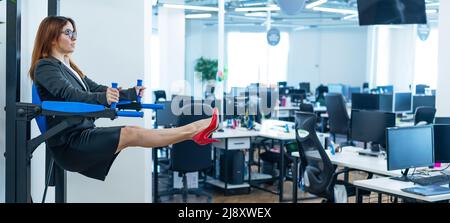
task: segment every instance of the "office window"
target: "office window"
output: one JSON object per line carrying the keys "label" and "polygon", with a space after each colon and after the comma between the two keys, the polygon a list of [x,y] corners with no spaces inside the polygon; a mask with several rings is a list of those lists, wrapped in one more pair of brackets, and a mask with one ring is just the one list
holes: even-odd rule
{"label": "office window", "polygon": [[414,85],[419,84],[425,84],[429,86],[433,89],[436,89],[437,85],[438,65],[438,31],[436,28],[432,28],[429,36],[427,40],[423,41],[417,36],[415,46],[416,50],[415,54]]}
{"label": "office window", "polygon": [[228,67],[229,75],[228,77],[227,92],[233,87],[244,87],[252,83],[259,82],[265,84],[275,84],[280,81],[286,81],[287,73],[287,66],[289,46],[289,37],[288,33],[281,33],[281,42],[276,46],[269,46],[266,39],[266,33],[250,33],[230,32],[228,35]]}

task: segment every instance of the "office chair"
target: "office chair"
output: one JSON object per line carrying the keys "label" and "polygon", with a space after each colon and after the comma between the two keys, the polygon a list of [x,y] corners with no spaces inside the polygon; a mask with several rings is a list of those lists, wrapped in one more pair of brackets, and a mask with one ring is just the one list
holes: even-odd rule
{"label": "office chair", "polygon": [[[175,189],[159,194],[162,196],[178,194],[182,195],[183,202],[187,203],[187,194],[193,194],[199,196],[207,196],[207,202],[210,203],[212,198],[209,194],[199,189],[188,189],[187,178],[186,173],[205,171],[211,168],[213,163],[211,155],[212,151],[211,145],[206,145],[202,146],[197,144],[191,140],[173,144],[170,154],[170,171],[177,171],[182,178],[183,188],[179,189]],[[178,124],[181,126],[188,124],[201,119],[211,117],[212,113],[212,108],[207,105],[197,103],[193,103],[182,107],[183,114],[178,117]],[[203,109],[203,115],[183,115],[193,110],[194,109]]]}
{"label": "office chair", "polygon": [[[352,144],[350,140],[350,119],[346,108],[346,104],[342,95],[337,93],[330,93],[325,96],[326,101],[327,113],[328,113],[330,133],[333,137],[333,141],[336,142],[336,134],[346,135],[347,139],[347,144]],[[346,145],[341,145],[344,146]]]}
{"label": "office chair", "polygon": [[316,99],[316,103],[319,102],[321,106],[324,106],[325,104],[325,94],[329,92],[329,91],[328,87],[321,84],[321,85],[316,88],[315,95]]}
{"label": "office chair", "polygon": [[[295,132],[300,158],[300,168],[299,168],[301,180],[304,184],[305,191],[312,194],[325,199],[324,202],[335,202],[335,185],[344,185],[347,193],[347,197],[354,196],[355,194],[355,187],[348,182],[342,180],[338,180],[339,175],[350,172],[352,170],[347,169],[336,171],[337,167],[332,164],[325,150],[322,146],[316,134],[315,125],[317,117],[314,113],[296,112]],[[363,192],[363,195],[367,195],[371,192]]]}
{"label": "office chair", "polygon": [[167,100],[166,93],[164,90],[157,90],[152,93],[154,93],[155,101],[155,102],[162,101],[161,99],[164,99],[165,102]]}
{"label": "office chair", "polygon": [[424,84],[419,84],[417,85],[416,86],[416,94],[425,94],[425,89],[428,88],[429,88],[429,86]]}
{"label": "office chair", "polygon": [[424,122],[427,124],[433,124],[435,116],[436,110],[436,109],[432,107],[422,106],[421,107],[417,107],[415,112],[414,119],[414,124],[416,125],[420,123],[420,122]]}
{"label": "office chair", "polygon": [[312,104],[301,103],[300,106],[300,110],[301,112],[305,112],[314,113],[314,108]]}

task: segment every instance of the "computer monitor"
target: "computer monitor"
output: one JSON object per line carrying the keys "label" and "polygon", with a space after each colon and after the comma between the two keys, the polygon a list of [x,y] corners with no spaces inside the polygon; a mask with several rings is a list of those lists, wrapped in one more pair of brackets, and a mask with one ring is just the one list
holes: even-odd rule
{"label": "computer monitor", "polygon": [[426,5],[425,0],[358,0],[357,2],[359,21],[360,26],[370,25],[402,24],[427,24]]}
{"label": "computer monitor", "polygon": [[408,113],[412,111],[412,93],[408,92],[403,92],[401,93],[395,93],[394,102],[395,106],[394,107],[394,112],[397,113]]}
{"label": "computer monitor", "polygon": [[310,89],[310,83],[308,82],[300,82],[299,85],[299,89],[307,91],[305,92],[307,93],[311,92]]}
{"label": "computer monitor", "polygon": [[381,111],[388,112],[392,112],[393,110],[393,95],[391,94],[380,94],[378,95],[379,99],[379,105],[378,110]]}
{"label": "computer monitor", "polygon": [[450,117],[435,117],[434,124],[449,124],[450,126]]}
{"label": "computer monitor", "polygon": [[231,90],[231,96],[240,96],[240,95],[245,93],[246,92],[246,88],[240,87],[232,87]]}
{"label": "computer monitor", "polygon": [[[156,125],[158,126],[162,126],[166,128],[176,127],[177,126],[177,122],[178,116],[173,112],[171,107],[172,103],[172,101],[162,101],[156,103],[164,105],[164,109],[157,109],[156,112]],[[180,109],[181,112],[181,106],[179,109]]]}
{"label": "computer monitor", "polygon": [[351,136],[352,140],[363,142],[372,142],[372,150],[376,151],[380,148],[374,145],[376,144],[381,145],[384,149],[386,146],[386,129],[391,127],[395,127],[396,118],[394,113],[386,112],[374,111],[352,110],[351,119]]}
{"label": "computer monitor", "polygon": [[379,99],[380,101],[379,95],[366,93],[353,93],[352,96],[352,109],[361,110],[378,110],[379,108]]}
{"label": "computer monitor", "polygon": [[407,175],[409,168],[425,167],[434,165],[434,136],[433,126],[429,125],[422,125],[424,126],[419,126],[395,128],[388,128],[387,133],[387,168],[389,171],[393,170],[406,169],[401,178],[393,178],[397,180],[408,181]]}
{"label": "computer monitor", "polygon": [[226,96],[223,98],[223,102],[222,104],[223,108],[222,109],[223,113],[222,115],[224,120],[230,119],[234,119],[232,118],[236,117],[236,106],[235,97],[231,96]]}
{"label": "computer monitor", "polygon": [[415,90],[416,88],[416,93],[417,95],[421,95],[425,94],[427,88],[429,88],[429,86],[424,84],[418,84],[417,86],[416,84]]}
{"label": "computer monitor", "polygon": [[424,106],[431,107],[435,108],[435,103],[436,99],[435,96],[415,95],[413,97],[413,108],[412,112],[414,113],[418,107]]}
{"label": "computer monitor", "polygon": [[377,89],[379,92],[379,93],[384,94],[393,94],[394,92],[394,86],[390,85],[386,86],[378,86]]}
{"label": "computer monitor", "polygon": [[343,95],[344,95],[344,88],[342,84],[328,84],[328,92],[331,93],[339,93]]}
{"label": "computer monitor", "polygon": [[361,87],[349,87],[347,97],[348,101],[352,101],[352,94],[355,93],[361,93]]}
{"label": "computer monitor", "polygon": [[450,163],[450,125],[448,124],[435,124],[434,127],[434,161],[440,163]]}
{"label": "computer monitor", "polygon": [[287,87],[287,82],[285,81],[280,81],[282,82],[278,82],[278,87]]}
{"label": "computer monitor", "polygon": [[291,102],[296,103],[301,103],[305,98],[306,100],[306,91],[301,89],[292,89],[289,91],[289,95],[291,98]]}

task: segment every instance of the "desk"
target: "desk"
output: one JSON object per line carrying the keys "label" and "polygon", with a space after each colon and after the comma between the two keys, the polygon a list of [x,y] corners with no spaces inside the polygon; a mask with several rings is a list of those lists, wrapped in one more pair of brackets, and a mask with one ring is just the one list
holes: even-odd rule
{"label": "desk", "polygon": [[[229,160],[226,157],[228,155],[227,150],[245,150],[251,148],[251,138],[259,136],[259,132],[254,130],[248,130],[244,128],[238,128],[234,129],[228,128],[224,128],[222,132],[213,132],[212,138],[221,140],[219,141],[221,142],[213,143],[214,151],[214,155],[217,148],[218,149],[224,149],[225,151],[225,160]],[[208,178],[206,182],[217,187],[224,189],[224,195],[228,195],[229,189],[236,189],[247,188],[250,193],[250,182],[252,178],[251,167],[252,166],[248,165],[248,183],[238,184],[228,184],[228,182],[224,182],[216,178]],[[227,176],[228,167],[227,169],[228,162],[224,162],[224,166],[225,176]],[[213,159],[217,159],[216,154]]]}
{"label": "desk", "polygon": [[[344,147],[340,153],[336,153],[333,156],[330,151],[326,150],[327,154],[331,161],[334,165],[343,167],[353,169],[359,170],[375,174],[385,176],[401,176],[401,170],[391,171],[387,171],[387,160],[383,157],[376,157],[360,155],[358,153],[359,151],[363,151],[364,149],[357,147]],[[297,188],[297,184],[293,189],[295,194],[297,194],[298,186]],[[293,157],[299,157],[299,153],[297,152],[292,154]],[[295,203],[297,198],[293,196],[294,201]]]}
{"label": "desk", "polygon": [[[371,191],[373,192],[385,194],[403,198],[409,198],[427,202],[433,202],[450,201],[450,194],[437,195],[433,196],[423,196],[405,192],[401,191],[401,189],[411,187],[418,186],[411,182],[404,182],[390,179],[389,177],[382,177],[384,178],[379,178],[364,180],[358,180],[353,183],[356,187],[356,202],[361,203],[362,199],[360,195],[359,190]],[[448,185],[445,186],[448,187]]]}
{"label": "desk", "polygon": [[[300,110],[299,106],[286,106],[282,107],[275,107],[274,111],[274,118],[285,118],[294,117],[296,111],[300,111]],[[314,106],[314,112],[319,113],[325,113],[327,112],[327,108],[324,106]]]}

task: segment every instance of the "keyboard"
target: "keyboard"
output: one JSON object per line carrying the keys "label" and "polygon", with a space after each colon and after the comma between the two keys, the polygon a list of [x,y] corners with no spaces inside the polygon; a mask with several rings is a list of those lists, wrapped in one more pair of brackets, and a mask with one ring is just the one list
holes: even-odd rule
{"label": "keyboard", "polygon": [[436,185],[431,185],[427,186],[423,186],[406,188],[400,189],[405,192],[410,193],[416,194],[424,196],[431,196],[444,194],[448,194],[450,193],[450,189],[447,187],[443,187]]}
{"label": "keyboard", "polygon": [[446,175],[435,175],[437,176],[418,178],[414,178],[410,180],[415,183],[423,186],[432,185],[438,185],[449,184],[450,182],[450,177]]}

